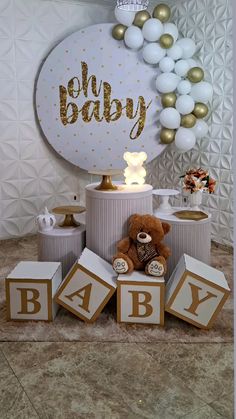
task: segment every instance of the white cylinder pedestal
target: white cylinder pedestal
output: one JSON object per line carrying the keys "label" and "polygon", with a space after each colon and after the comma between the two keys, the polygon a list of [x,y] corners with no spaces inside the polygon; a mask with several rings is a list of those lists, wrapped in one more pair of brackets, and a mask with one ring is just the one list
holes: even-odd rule
{"label": "white cylinder pedestal", "polygon": [[208,218],[198,221],[178,219],[176,216],[172,215],[173,212],[181,210],[185,210],[188,208],[173,208],[170,214],[159,211],[155,211],[155,216],[167,222],[171,225],[171,230],[165,237],[164,242],[171,250],[171,255],[168,259],[167,265],[168,267],[167,273],[165,277],[168,280],[176,266],[183,253],[187,254],[207,264],[210,264],[211,234],[211,214],[208,214]]}
{"label": "white cylinder pedestal", "polygon": [[75,228],[71,227],[66,228],[56,227],[50,231],[38,231],[38,261],[57,261],[62,263],[62,273],[63,279],[74,263],[80,256],[85,246],[85,225],[81,225]]}
{"label": "white cylinder pedestal", "polygon": [[113,256],[116,252],[116,246],[118,241],[127,236],[128,230],[128,220],[131,215],[135,213],[144,214],[152,214],[152,185],[126,185],[116,184],[119,190],[113,191],[103,191],[95,189],[98,184],[95,184],[91,184],[86,187],[86,246],[91,250],[109,262],[111,262]]}

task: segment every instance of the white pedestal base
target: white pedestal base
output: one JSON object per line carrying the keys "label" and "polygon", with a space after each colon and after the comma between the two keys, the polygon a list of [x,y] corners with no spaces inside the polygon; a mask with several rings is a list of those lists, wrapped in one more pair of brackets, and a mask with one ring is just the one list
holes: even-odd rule
{"label": "white pedestal base", "polygon": [[119,188],[115,191],[101,191],[95,189],[98,184],[91,184],[86,187],[86,246],[95,253],[109,262],[111,262],[112,258],[116,251],[117,242],[126,236],[128,232],[128,220],[131,215],[135,213],[144,214],[152,214],[152,185],[132,185],[130,186],[118,184]]}
{"label": "white pedestal base", "polygon": [[74,263],[80,256],[85,246],[85,226],[81,224],[79,227],[73,228],[64,228],[56,227],[52,230],[47,232],[38,232],[38,261],[57,261],[62,263],[62,277],[64,278]]}
{"label": "white pedestal base", "polygon": [[171,255],[168,259],[167,265],[168,267],[165,278],[167,281],[184,253],[197,259],[207,264],[210,264],[211,233],[211,215],[207,214],[209,218],[198,221],[186,220],[181,220],[171,214],[179,210],[187,209],[185,208],[173,208],[170,214],[155,211],[155,215],[163,221],[167,221],[171,226],[171,231],[165,236],[164,243],[171,248]]}

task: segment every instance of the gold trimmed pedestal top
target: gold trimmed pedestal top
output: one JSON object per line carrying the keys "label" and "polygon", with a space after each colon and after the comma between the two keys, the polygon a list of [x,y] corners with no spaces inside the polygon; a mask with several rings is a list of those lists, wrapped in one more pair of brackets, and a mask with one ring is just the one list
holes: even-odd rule
{"label": "gold trimmed pedestal top", "polygon": [[87,173],[94,175],[102,176],[102,178],[101,183],[96,186],[97,191],[98,190],[105,191],[112,191],[117,190],[117,186],[112,183],[112,176],[123,174],[123,171],[121,170],[109,169],[107,170],[90,171]]}
{"label": "gold trimmed pedestal top", "polygon": [[67,227],[76,227],[80,225],[81,224],[74,219],[74,214],[79,214],[85,212],[86,208],[82,206],[76,206],[70,205],[68,206],[64,206],[53,208],[52,211],[54,214],[61,215],[65,215],[65,219],[64,220],[59,226],[64,228]]}
{"label": "gold trimmed pedestal top", "polygon": [[[170,222],[171,224],[188,225],[190,224],[195,225],[197,224],[202,225],[202,224],[211,222],[211,217],[212,219],[211,213],[204,211],[204,217],[194,217],[193,213],[197,213],[194,211],[189,207],[172,207],[171,210],[165,212],[158,210],[158,208],[154,211],[154,215],[164,221]],[[184,211],[185,213],[189,213],[189,217],[184,217],[184,218],[176,216],[175,213],[181,212]],[[192,213],[192,218],[191,216]]]}
{"label": "gold trimmed pedestal top", "polygon": [[152,186],[148,184],[141,185],[135,184],[129,185],[119,182],[113,182],[117,189],[113,190],[101,190],[97,188],[99,185],[98,183],[94,183],[90,184],[85,187],[86,191],[86,197],[97,198],[107,200],[122,200],[122,199],[126,200],[143,198],[148,197],[152,195]]}

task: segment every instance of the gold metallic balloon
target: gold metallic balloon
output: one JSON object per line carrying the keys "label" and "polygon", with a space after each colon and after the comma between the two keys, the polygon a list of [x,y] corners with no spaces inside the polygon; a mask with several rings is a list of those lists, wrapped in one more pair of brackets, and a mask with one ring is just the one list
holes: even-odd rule
{"label": "gold metallic balloon", "polygon": [[133,25],[138,26],[140,28],[142,28],[145,22],[151,17],[149,13],[145,10],[144,10],[136,13],[135,18],[133,22]]}
{"label": "gold metallic balloon", "polygon": [[127,27],[121,24],[118,24],[114,26],[112,30],[112,35],[114,39],[118,40],[122,40],[124,39],[124,35],[127,28]]}
{"label": "gold metallic balloon", "polygon": [[192,114],[191,113],[189,114],[183,115],[181,118],[181,126],[187,128],[191,128],[195,125],[196,121],[196,117]]}
{"label": "gold metallic balloon", "polygon": [[167,22],[169,20],[171,13],[169,6],[165,4],[160,4],[156,6],[153,11],[153,17],[158,19],[162,22]]}
{"label": "gold metallic balloon", "polygon": [[193,67],[188,71],[187,76],[187,77],[192,83],[196,83],[201,81],[204,77],[204,71],[199,67]]}
{"label": "gold metallic balloon", "polygon": [[175,93],[171,92],[172,93],[164,93],[161,98],[161,102],[163,107],[175,107],[175,102],[176,104],[177,97]]}
{"label": "gold metallic balloon", "polygon": [[193,110],[193,114],[194,114],[196,118],[204,118],[208,113],[208,107],[207,105],[203,103],[197,102],[195,105],[194,109]]}
{"label": "gold metallic balloon", "polygon": [[161,47],[167,49],[171,48],[172,44],[173,46],[174,40],[173,38],[172,35],[168,34],[164,34],[160,36],[159,42]]}
{"label": "gold metallic balloon", "polygon": [[161,143],[164,144],[169,144],[173,142],[175,138],[175,131],[174,129],[162,128],[160,134]]}

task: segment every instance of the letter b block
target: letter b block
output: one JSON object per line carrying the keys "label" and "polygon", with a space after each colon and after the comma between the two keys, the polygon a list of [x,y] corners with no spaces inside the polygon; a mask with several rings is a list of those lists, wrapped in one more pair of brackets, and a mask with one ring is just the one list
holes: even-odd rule
{"label": "letter b block", "polygon": [[6,293],[7,315],[8,320],[42,320],[49,321],[53,320],[56,315],[59,306],[53,302],[53,298],[62,280],[61,262],[24,262],[20,262],[8,276],[5,281],[6,287]]}
{"label": "letter b block", "polygon": [[200,328],[209,329],[223,306],[230,292],[226,279],[223,273],[185,254],[184,253],[166,285],[166,289],[165,310],[170,313]]}
{"label": "letter b block", "polygon": [[86,322],[92,322],[96,320],[104,307],[116,290],[116,278],[115,273],[111,265],[90,250],[85,248],[80,258],[73,266],[61,285],[55,297],[56,302]]}
{"label": "letter b block", "polygon": [[135,271],[130,274],[123,275],[119,275],[117,281],[117,322],[134,323],[155,324],[160,325],[164,325],[164,302],[165,282],[163,277],[157,278],[146,275],[142,272]]}

